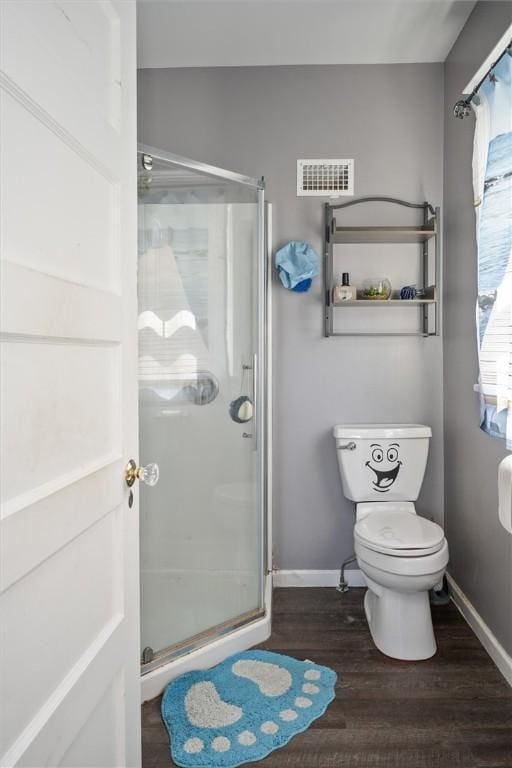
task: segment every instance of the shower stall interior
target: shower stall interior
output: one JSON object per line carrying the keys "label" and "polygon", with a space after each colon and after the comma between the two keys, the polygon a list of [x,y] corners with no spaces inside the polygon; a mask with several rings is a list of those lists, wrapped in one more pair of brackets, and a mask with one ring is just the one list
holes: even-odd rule
{"label": "shower stall interior", "polygon": [[155,462],[159,468],[158,484],[140,486],[141,578],[141,639],[143,684],[152,679],[144,699],[155,693],[172,677],[190,667],[207,666],[229,652],[249,646],[267,636],[270,630],[269,547],[269,352],[268,230],[269,208],[264,200],[264,182],[228,172],[141,145],[138,154],[139,233],[138,256],[139,422],[140,464]]}

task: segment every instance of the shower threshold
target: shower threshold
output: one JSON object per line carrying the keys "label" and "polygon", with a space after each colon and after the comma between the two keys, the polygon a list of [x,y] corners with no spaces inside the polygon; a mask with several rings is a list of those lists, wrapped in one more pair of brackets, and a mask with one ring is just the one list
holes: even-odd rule
{"label": "shower threshold", "polygon": [[231,619],[214,626],[187,639],[174,644],[156,653],[151,661],[141,664],[141,674],[144,675],[155,670],[164,665],[209,644],[213,641],[238,629],[243,626],[250,624],[264,617],[265,613],[265,608],[257,608],[240,615],[234,619]]}

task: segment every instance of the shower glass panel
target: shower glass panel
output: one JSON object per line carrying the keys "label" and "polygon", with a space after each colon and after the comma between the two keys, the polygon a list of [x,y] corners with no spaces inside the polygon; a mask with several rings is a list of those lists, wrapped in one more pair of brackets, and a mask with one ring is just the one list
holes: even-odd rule
{"label": "shower glass panel", "polygon": [[157,462],[161,475],[156,487],[140,486],[141,554],[141,625],[144,672],[220,633],[262,614],[264,607],[263,582],[263,543],[265,514],[263,461],[265,448],[264,419],[264,303],[262,274],[263,193],[260,183],[231,174],[220,176],[193,163],[138,154],[139,222],[138,295],[140,465]]}

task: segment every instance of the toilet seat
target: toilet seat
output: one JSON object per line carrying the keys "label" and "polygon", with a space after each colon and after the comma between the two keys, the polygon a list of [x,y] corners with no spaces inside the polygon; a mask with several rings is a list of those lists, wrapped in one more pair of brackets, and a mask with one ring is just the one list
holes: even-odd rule
{"label": "toilet seat", "polygon": [[412,556],[401,555],[397,556],[390,552],[384,553],[376,551],[356,539],[355,544],[355,552],[360,569],[367,575],[367,565],[384,573],[400,577],[422,577],[432,574],[441,572],[445,569],[448,562],[448,545],[445,538],[439,549],[433,553],[428,553],[421,556],[417,553]]}
{"label": "toilet seat", "polygon": [[354,539],[365,547],[381,554],[396,557],[423,557],[441,551],[445,540],[443,530],[439,525],[412,512],[394,508],[388,511],[382,510],[368,513],[356,523],[354,531]]}

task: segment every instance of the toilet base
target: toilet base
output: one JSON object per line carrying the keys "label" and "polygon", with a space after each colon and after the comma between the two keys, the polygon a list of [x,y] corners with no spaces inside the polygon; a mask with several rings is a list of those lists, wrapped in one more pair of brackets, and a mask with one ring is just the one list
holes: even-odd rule
{"label": "toilet base", "polygon": [[386,655],[399,660],[424,660],[433,656],[437,649],[432,622],[428,591],[410,592],[398,592],[378,585],[379,596],[369,587],[365,595],[364,608],[372,638],[377,648]]}

